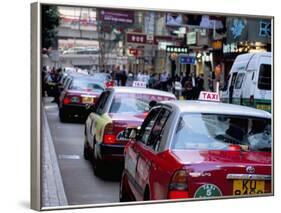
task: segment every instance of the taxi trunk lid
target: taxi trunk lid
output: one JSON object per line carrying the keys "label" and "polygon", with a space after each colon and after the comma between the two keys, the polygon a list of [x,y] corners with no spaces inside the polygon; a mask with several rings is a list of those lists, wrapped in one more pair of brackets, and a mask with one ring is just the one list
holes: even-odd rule
{"label": "taxi trunk lid", "polygon": [[218,150],[205,151],[191,150],[177,150],[179,151],[172,151],[175,156],[183,166],[183,168],[187,171],[188,179],[188,189],[191,197],[208,197],[221,196],[244,195],[263,193],[271,193],[271,176],[272,172],[271,165],[271,152],[250,152]]}
{"label": "taxi trunk lid", "polygon": [[120,143],[123,144],[127,142],[128,140],[124,138],[124,130],[128,127],[137,127],[141,125],[147,114],[148,113],[140,113],[136,114],[126,113],[110,113],[109,116],[111,117],[115,135],[116,135],[116,143]]}

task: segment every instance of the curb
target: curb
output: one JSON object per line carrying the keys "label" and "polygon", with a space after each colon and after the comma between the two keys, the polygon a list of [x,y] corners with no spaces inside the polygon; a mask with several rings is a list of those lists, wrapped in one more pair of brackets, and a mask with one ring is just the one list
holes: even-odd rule
{"label": "curb", "polygon": [[42,148],[41,146],[42,152],[42,166],[41,164],[42,172],[41,176],[42,194],[42,202],[41,202],[43,209],[44,207],[67,206],[68,203],[63,184],[62,178],[59,167],[58,162],[57,156],[55,150],[47,118],[46,112],[43,105],[42,116]]}

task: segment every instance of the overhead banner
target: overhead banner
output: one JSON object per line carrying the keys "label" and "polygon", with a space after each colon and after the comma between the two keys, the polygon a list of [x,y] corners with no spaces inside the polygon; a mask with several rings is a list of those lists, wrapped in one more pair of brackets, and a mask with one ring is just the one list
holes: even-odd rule
{"label": "overhead banner", "polygon": [[227,28],[227,43],[230,44],[234,42],[245,42],[243,41],[252,42],[257,42],[270,43],[271,41],[271,21],[269,20],[264,19],[244,18],[232,17],[228,17],[226,22]]}
{"label": "overhead banner", "polygon": [[110,22],[120,23],[133,24],[134,22],[134,12],[132,11],[117,10],[105,9],[101,9],[100,12],[100,20]]}

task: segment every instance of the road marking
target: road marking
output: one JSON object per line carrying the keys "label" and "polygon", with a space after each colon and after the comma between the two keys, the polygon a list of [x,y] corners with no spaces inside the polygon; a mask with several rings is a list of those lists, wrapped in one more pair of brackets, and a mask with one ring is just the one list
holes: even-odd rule
{"label": "road marking", "polygon": [[76,160],[80,159],[80,156],[78,155],[69,155],[59,154],[58,157],[60,159],[67,159]]}
{"label": "road marking", "polygon": [[47,109],[57,108],[57,105],[55,104],[51,105],[46,105],[44,106],[46,110]]}

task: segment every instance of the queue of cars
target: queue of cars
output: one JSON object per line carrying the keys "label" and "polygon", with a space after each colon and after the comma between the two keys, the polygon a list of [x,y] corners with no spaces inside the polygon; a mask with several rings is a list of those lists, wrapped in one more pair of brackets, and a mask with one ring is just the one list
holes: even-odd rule
{"label": "queue of cars", "polygon": [[101,95],[98,101],[86,120],[85,127],[84,154],[85,159],[93,161],[95,175],[101,175],[110,165],[123,162],[124,158],[123,157],[124,147],[128,140],[124,137],[125,131],[124,133],[125,128],[131,125],[133,126],[140,125],[147,114],[150,108],[151,103],[158,101],[171,100],[175,100],[176,98],[173,94],[166,92],[144,88],[122,87],[113,87],[105,90]]}
{"label": "queue of cars", "polygon": [[192,101],[177,101],[173,94],[157,90],[133,87],[114,87],[112,79],[105,73],[97,74],[93,76],[74,73],[66,73],[61,77],[60,86],[59,113],[61,121],[65,121],[72,116],[80,116],[86,119],[85,123],[83,147],[85,159],[91,161],[95,175],[102,177],[106,171],[117,165],[123,170],[120,185],[119,197],[121,202],[151,200],[206,198],[226,196],[245,196],[263,194],[271,194],[273,186],[272,173],[272,155],[271,114],[266,111],[243,106],[221,103],[218,94],[203,91],[200,97],[204,100]]}

